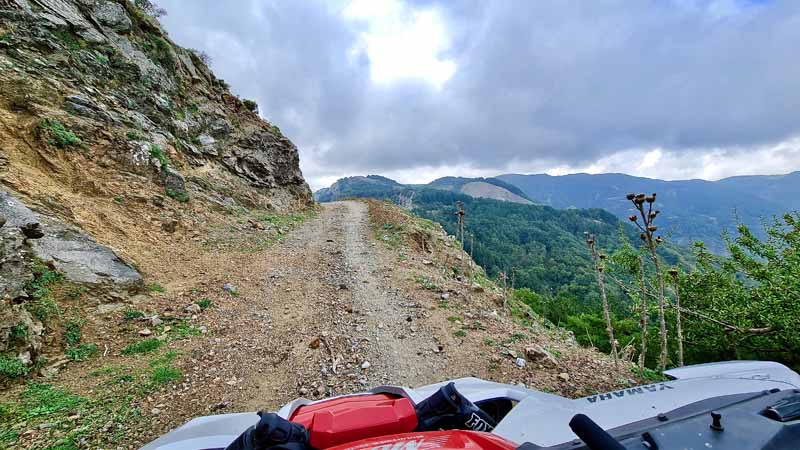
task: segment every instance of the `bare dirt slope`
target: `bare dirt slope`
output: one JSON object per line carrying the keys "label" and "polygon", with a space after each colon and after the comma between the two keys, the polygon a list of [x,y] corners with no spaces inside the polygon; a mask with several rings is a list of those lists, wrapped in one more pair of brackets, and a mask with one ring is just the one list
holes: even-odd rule
{"label": "bare dirt slope", "polygon": [[495,185],[481,181],[476,181],[474,182],[467,183],[461,187],[461,192],[470,196],[478,198],[487,198],[523,204],[533,204],[533,202],[505,189]]}

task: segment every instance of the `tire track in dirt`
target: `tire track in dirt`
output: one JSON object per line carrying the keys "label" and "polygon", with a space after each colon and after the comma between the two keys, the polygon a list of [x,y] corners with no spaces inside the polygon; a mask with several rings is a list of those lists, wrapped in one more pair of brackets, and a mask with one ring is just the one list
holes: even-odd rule
{"label": "tire track in dirt", "polygon": [[236,410],[273,409],[298,396],[316,398],[363,390],[381,384],[417,385],[434,380],[445,363],[445,358],[425,358],[421,348],[433,349],[437,344],[417,330],[416,322],[420,317],[416,308],[404,306],[402,292],[386,287],[384,275],[388,269],[371,237],[367,206],[360,202],[338,202],[324,205],[321,215],[289,235],[286,240],[269,251],[266,255],[268,270],[261,300],[248,312],[262,322],[253,328],[266,331],[261,338],[246,335],[247,330],[239,329],[233,341],[246,340],[245,348],[260,348],[269,358],[261,361],[255,375],[242,384],[256,387],[253,394],[234,403]]}
{"label": "tire track in dirt", "polygon": [[414,386],[433,381],[441,374],[445,364],[444,357],[433,358],[425,356],[430,352],[422,351],[436,348],[436,343],[427,336],[417,333],[419,325],[415,322],[422,317],[413,303],[404,298],[400,290],[387,287],[387,266],[369,235],[370,231],[367,204],[360,202],[346,202],[336,206],[344,209],[344,246],[345,264],[352,276],[353,304],[364,313],[364,325],[358,329],[362,332],[362,339],[370,339],[367,351],[372,371],[368,377],[371,385],[383,383]]}

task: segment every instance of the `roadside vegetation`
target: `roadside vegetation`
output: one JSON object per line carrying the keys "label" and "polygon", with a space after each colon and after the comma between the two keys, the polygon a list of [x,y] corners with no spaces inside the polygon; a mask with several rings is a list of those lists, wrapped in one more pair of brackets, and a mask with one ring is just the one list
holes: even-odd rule
{"label": "roadside vegetation", "polygon": [[184,374],[174,365],[179,353],[170,350],[159,353],[148,352],[146,364],[108,364],[89,373],[88,378],[96,384],[91,393],[79,395],[67,389],[44,381],[30,381],[15,395],[0,403],[0,448],[16,448],[26,432],[25,445],[29,448],[75,450],[83,448],[105,448],[128,440],[132,431],[143,428],[148,422],[146,415],[138,405],[140,401],[155,392],[181,380]]}
{"label": "roadside vegetation", "polygon": [[304,211],[297,212],[293,214],[276,214],[268,211],[243,209],[231,210],[231,214],[234,218],[233,223],[217,227],[210,232],[208,237],[203,243],[204,247],[210,251],[224,251],[248,253],[254,253],[262,251],[283,240],[289,232],[301,226],[308,221],[318,217],[319,211],[315,206]]}
{"label": "roadside vegetation", "polygon": [[[639,365],[637,373],[644,378],[649,372],[689,364],[736,359],[771,359],[800,369],[800,342],[795,331],[800,327],[798,304],[787,300],[800,297],[800,264],[796,255],[800,254],[800,213],[792,212],[765,222],[764,233],[756,233],[749,226],[739,225],[732,234],[723,236],[729,256],[715,256],[700,242],[689,249],[669,243],[669,234],[663,232],[660,202],[655,194],[633,193],[625,200],[633,213],[627,226],[603,210],[572,211],[474,198],[446,191],[420,190],[414,197],[412,213],[442,225],[474,259],[503,292],[509,310],[522,303],[552,326],[567,328],[583,346],[594,347],[616,358]],[[377,240],[398,251],[400,260],[405,258],[401,245],[414,244],[412,220],[381,220],[379,215],[372,226]],[[415,280],[421,289],[436,290],[435,283],[421,276]],[[459,264],[450,264],[454,271],[463,270]],[[443,308],[452,303],[442,298]]]}

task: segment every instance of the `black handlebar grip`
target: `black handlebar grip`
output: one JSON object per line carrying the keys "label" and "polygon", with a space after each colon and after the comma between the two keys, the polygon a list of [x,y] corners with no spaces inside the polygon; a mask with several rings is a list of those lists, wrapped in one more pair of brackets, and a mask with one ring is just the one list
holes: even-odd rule
{"label": "black handlebar grip", "polygon": [[249,428],[224,450],[309,450],[309,433],[302,425],[290,422],[274,413],[259,412],[260,419],[257,424]]}
{"label": "black handlebar grip", "polygon": [[569,425],[572,430],[586,445],[591,450],[626,450],[624,446],[615,439],[587,416],[583,414],[577,414],[570,420]]}

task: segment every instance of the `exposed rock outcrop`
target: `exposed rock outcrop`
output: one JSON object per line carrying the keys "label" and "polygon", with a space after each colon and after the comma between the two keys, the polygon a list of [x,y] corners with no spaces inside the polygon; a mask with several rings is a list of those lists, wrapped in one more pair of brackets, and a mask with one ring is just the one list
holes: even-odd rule
{"label": "exposed rock outcrop", "polygon": [[34,258],[32,249],[27,243],[28,239],[19,228],[9,225],[7,223],[0,227],[0,355],[10,355],[24,364],[29,365],[41,349],[43,329],[42,323],[34,318],[26,308],[24,302],[28,295],[26,288],[34,279],[33,268]]}
{"label": "exposed rock outcrop", "polygon": [[[24,250],[39,260],[52,265],[70,281],[95,285],[107,285],[116,289],[135,290],[140,287],[142,278],[138,272],[123,261],[109,248],[99,244],[90,237],[76,229],[65,224],[52,217],[43,216],[32,211],[8,193],[0,191],[0,215],[6,218],[5,229],[18,228],[25,242],[7,249],[5,255],[11,255]],[[13,272],[6,273],[6,262],[0,262],[0,271],[4,273],[4,278],[21,276],[17,269],[22,265],[12,259],[9,269]],[[19,240],[10,229],[9,236],[4,235],[4,243],[7,238],[10,244]],[[36,237],[27,236],[26,230],[40,230]],[[10,292],[18,291],[16,287]]]}

